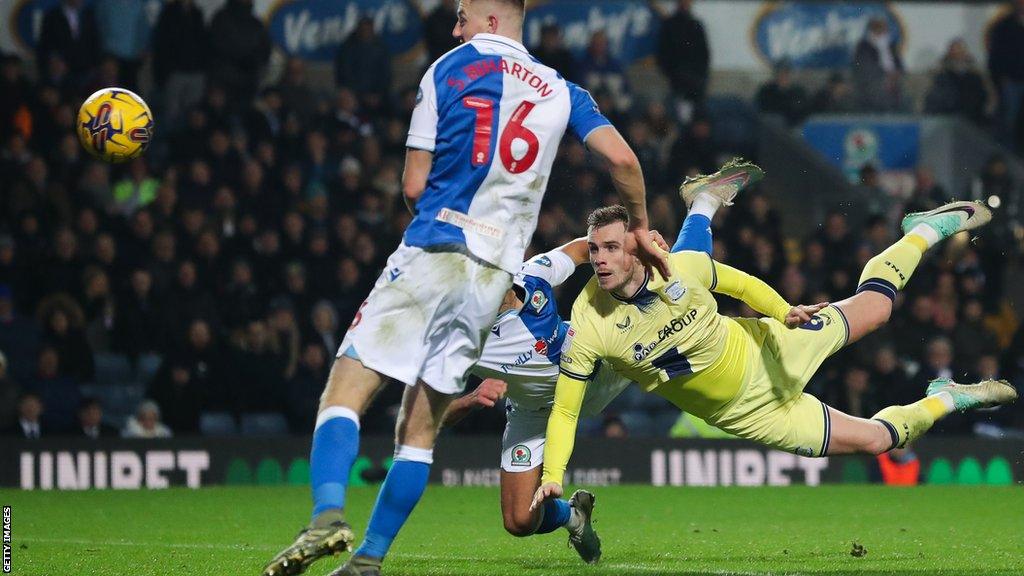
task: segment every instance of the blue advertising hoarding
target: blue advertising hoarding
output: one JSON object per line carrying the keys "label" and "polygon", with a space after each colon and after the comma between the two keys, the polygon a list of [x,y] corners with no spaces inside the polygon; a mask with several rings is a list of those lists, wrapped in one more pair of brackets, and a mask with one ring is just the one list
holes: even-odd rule
{"label": "blue advertising hoarding", "polygon": [[829,69],[843,69],[849,67],[854,49],[863,36],[869,20],[875,17],[882,17],[888,21],[891,38],[901,46],[905,35],[901,21],[887,3],[875,2],[778,2],[769,4],[758,17],[751,34],[758,55],[770,65],[787,60],[794,68]]}
{"label": "blue advertising hoarding", "polygon": [[889,121],[867,122],[841,121],[810,121],[803,127],[803,135],[807,142],[854,181],[861,167],[869,163],[883,172],[896,172],[913,170],[919,162],[921,135],[920,123],[912,121]]}

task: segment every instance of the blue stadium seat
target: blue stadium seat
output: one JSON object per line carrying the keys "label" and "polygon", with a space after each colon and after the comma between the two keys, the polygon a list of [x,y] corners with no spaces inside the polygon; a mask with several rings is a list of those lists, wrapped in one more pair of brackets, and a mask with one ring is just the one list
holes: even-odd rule
{"label": "blue stadium seat", "polygon": [[162,362],[162,358],[159,354],[153,353],[148,354],[143,354],[138,357],[136,361],[136,379],[140,382],[148,384],[153,378],[155,374],[159,369]]}
{"label": "blue stadium seat", "polygon": [[284,416],[278,413],[256,413],[243,415],[241,419],[241,433],[244,435],[280,435],[287,434],[288,430],[287,421]]}
{"label": "blue stadium seat", "polygon": [[205,412],[200,415],[200,420],[199,425],[201,434],[205,436],[223,436],[234,435],[238,433],[238,428],[234,418],[231,414],[222,412]]}
{"label": "blue stadium seat", "polygon": [[126,355],[111,353],[97,353],[94,355],[95,369],[95,380],[97,384],[104,385],[126,385],[135,382],[135,378],[129,361]]}

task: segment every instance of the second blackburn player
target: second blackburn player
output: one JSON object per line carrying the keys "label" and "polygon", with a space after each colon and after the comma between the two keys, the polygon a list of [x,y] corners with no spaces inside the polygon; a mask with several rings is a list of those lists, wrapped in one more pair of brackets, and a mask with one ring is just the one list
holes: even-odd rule
{"label": "second blackburn player", "polygon": [[[1017,398],[1017,391],[1005,381],[989,380],[965,386],[944,378],[930,382],[924,398],[910,405],[886,407],[870,419],[853,417],[827,406],[802,390],[824,360],[849,343],[855,342],[888,321],[897,292],[906,285],[927,249],[956,233],[978,228],[991,220],[991,210],[976,202],[954,202],[928,212],[907,215],[902,222],[904,237],[866,263],[855,295],[833,305],[792,306],[765,283],[734,268],[714,261],[705,253],[683,252],[670,255],[672,274],[668,280],[652,277],[623,250],[628,216],[621,207],[600,208],[588,217],[590,259],[596,275],[575,301],[547,431],[542,485],[536,492],[533,508],[561,495],[565,470],[572,452],[578,415],[592,375],[600,362],[685,410],[736,436],[808,457],[855,453],[879,454],[904,445],[925,433],[936,421],[953,412],[1009,404]],[[712,291],[738,298],[766,317],[758,319],[731,319],[718,314]]]}
{"label": "second blackburn player", "polygon": [[[554,397],[560,358],[568,324],[560,319],[553,289],[567,280],[579,266],[589,261],[588,239],[583,238],[541,255],[524,264],[514,280],[514,287],[507,292],[497,319],[473,373],[485,379],[474,391],[453,402],[445,417],[444,425],[451,425],[475,408],[493,406],[503,395],[507,396],[506,409],[507,423],[502,442],[500,483],[502,516],[505,530],[516,536],[550,533],[562,526],[568,530],[570,542],[586,563],[597,563],[601,554],[600,541],[591,524],[595,496],[586,490],[577,490],[569,500],[551,498],[540,508],[530,509],[534,493],[540,485],[547,423]],[[760,180],[764,173],[755,165],[735,159],[713,175],[688,179],[680,189],[689,211],[672,253],[687,250],[712,253],[711,219],[720,206],[729,204],[741,189]],[[593,416],[598,414],[632,382],[604,367],[594,375],[581,405],[581,416]],[[658,233],[652,231],[652,238],[663,249],[668,247]]]}

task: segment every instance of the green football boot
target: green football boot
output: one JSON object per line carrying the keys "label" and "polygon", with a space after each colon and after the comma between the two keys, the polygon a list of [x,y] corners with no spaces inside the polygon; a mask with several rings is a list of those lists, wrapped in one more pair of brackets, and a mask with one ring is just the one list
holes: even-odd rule
{"label": "green football boot", "polygon": [[570,498],[569,503],[574,512],[580,514],[582,522],[579,527],[574,530],[570,529],[569,543],[573,546],[585,563],[596,564],[601,558],[601,541],[592,526],[592,520],[595,498],[593,493],[583,490],[577,490]]}
{"label": "green football boot", "polygon": [[310,526],[302,530],[294,543],[280,553],[267,565],[262,574],[264,576],[294,576],[302,573],[315,561],[326,556],[334,555],[351,550],[355,535],[349,524],[343,521],[337,521],[323,527]]}
{"label": "green football boot", "polygon": [[904,234],[908,233],[919,224],[925,224],[936,232],[941,241],[959,232],[972,230],[980,227],[990,222],[992,215],[991,209],[979,202],[967,201],[955,201],[930,211],[907,214],[902,221],[902,229]]}
{"label": "green football boot", "polygon": [[342,566],[328,576],[381,576],[381,570],[382,560],[359,555],[354,555]]}
{"label": "green football boot", "polygon": [[764,173],[762,169],[756,165],[741,158],[737,157],[728,162],[718,171],[710,175],[700,175],[693,177],[687,177],[679,189],[680,196],[689,209],[699,193],[705,192],[720,199],[724,206],[731,206],[736,195],[743,189],[763,179]]}
{"label": "green football boot", "polygon": [[987,408],[1009,404],[1015,401],[1019,397],[1016,389],[1005,380],[986,380],[976,384],[959,384],[948,378],[938,378],[930,382],[926,392],[926,396],[933,396],[943,392],[948,392],[952,397],[956,410],[963,412],[974,409]]}

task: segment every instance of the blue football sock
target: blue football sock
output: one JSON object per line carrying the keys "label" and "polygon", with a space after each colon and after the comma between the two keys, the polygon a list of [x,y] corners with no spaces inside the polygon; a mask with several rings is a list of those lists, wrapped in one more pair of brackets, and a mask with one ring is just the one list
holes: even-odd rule
{"label": "blue football sock", "polygon": [[365,539],[355,554],[375,558],[384,558],[393,541],[420,499],[427,484],[432,456],[432,450],[420,449],[400,445],[393,463],[380,490],[368,525]]}
{"label": "blue football sock", "polygon": [[688,251],[704,252],[711,255],[713,247],[713,241],[711,227],[711,220],[706,216],[702,214],[691,213],[686,218],[675,245],[672,247],[671,252]]}
{"label": "blue football sock", "polygon": [[571,516],[571,508],[568,501],[559,499],[545,501],[543,510],[544,516],[540,524],[535,533],[538,534],[550,533],[567,524]]}
{"label": "blue football sock", "polygon": [[352,410],[342,407],[329,407],[319,415],[313,437],[310,459],[310,475],[313,504],[313,518],[327,510],[344,508],[346,491],[351,468],[359,450],[359,432],[358,415]]}

